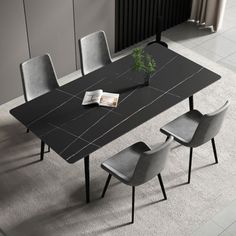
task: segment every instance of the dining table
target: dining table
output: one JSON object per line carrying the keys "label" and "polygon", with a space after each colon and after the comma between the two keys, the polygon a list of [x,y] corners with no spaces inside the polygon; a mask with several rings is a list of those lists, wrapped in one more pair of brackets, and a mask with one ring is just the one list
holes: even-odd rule
{"label": "dining table", "polygon": [[[90,170],[89,166],[90,158],[95,158],[96,155],[89,155],[97,150],[154,117],[184,100],[189,98],[189,109],[194,110],[193,95],[220,79],[221,76],[210,70],[202,66],[171,50],[156,43],[149,46],[145,47],[144,52],[150,54],[156,62],[156,68],[151,77],[149,85],[145,85],[144,80],[145,74],[134,70],[134,60],[132,55],[128,55],[97,70],[62,86],[39,97],[14,108],[10,112],[13,116],[41,140],[41,160],[43,160],[45,144],[55,151],[59,157],[63,158],[67,163],[72,164],[84,159],[85,189],[87,203],[90,202]],[[82,106],[82,101],[86,91],[91,91],[101,89],[106,92],[119,93],[118,107],[105,107],[97,105]]]}

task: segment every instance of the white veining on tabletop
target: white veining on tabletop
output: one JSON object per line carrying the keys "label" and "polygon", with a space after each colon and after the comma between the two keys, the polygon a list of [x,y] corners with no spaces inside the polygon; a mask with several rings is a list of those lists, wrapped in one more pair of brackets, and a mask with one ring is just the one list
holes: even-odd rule
{"label": "white veining on tabletop", "polygon": [[[92,141],[90,142],[92,143],[96,142],[98,140],[117,127],[121,124],[123,123],[134,115],[143,110],[147,107],[151,105],[165,95],[169,93],[169,92],[185,82],[196,75],[197,74],[201,72],[204,68],[202,66],[200,69],[186,78],[185,79],[174,86],[172,87],[163,94],[156,98],[151,102],[139,109],[130,115],[120,122],[104,133]],[[74,157],[74,156],[78,154],[85,148],[89,146],[89,144],[85,146],[82,149],[78,150],[78,151],[67,158],[66,159],[67,161]]]}
{"label": "white veining on tabletop", "polygon": [[40,120],[48,115],[59,108],[67,103],[73,99],[75,97],[72,97],[62,103],[58,106],[49,111],[43,115],[37,118],[31,122],[27,125],[28,127],[35,123],[36,122]]}
{"label": "white veining on tabletop", "polygon": [[[59,153],[60,155],[64,153],[63,152],[67,150],[73,143],[77,141],[77,139],[81,138],[81,137],[93,127],[97,124],[109,114],[110,114],[113,109],[116,109],[114,108],[109,111],[99,119],[91,126],[87,129],[81,134],[80,135],[80,136],[69,144]],[[137,90],[137,88],[135,89],[128,94],[119,104],[123,104],[121,103],[123,102]]]}
{"label": "white veining on tabletop", "polygon": [[171,59],[161,67],[160,66],[160,70],[159,68],[152,76],[153,77],[161,71],[169,64],[175,60],[178,56],[177,54],[176,56]]}

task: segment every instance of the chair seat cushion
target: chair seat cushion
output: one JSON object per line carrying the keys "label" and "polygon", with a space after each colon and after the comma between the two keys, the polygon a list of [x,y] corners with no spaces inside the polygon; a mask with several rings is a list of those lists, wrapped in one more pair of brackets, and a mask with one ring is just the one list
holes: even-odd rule
{"label": "chair seat cushion", "polygon": [[184,145],[188,146],[194,134],[203,115],[198,111],[196,110],[192,110],[182,115],[174,120],[170,122],[160,129],[161,132],[169,136],[169,135],[173,136],[175,140]]}
{"label": "chair seat cushion", "polygon": [[149,146],[142,142],[138,142],[127,148],[123,150],[117,154],[108,159],[102,163],[101,167],[109,173],[111,174],[122,182],[128,184],[132,177],[136,166],[141,154],[146,151],[150,150]]}

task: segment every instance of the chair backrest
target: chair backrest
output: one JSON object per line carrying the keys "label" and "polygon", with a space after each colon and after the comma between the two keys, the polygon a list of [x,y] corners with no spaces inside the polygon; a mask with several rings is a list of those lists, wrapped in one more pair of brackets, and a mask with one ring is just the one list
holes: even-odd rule
{"label": "chair backrest", "polygon": [[88,35],[80,39],[79,42],[80,53],[81,65],[82,74],[85,75],[106,65],[111,63],[112,62],[108,45],[105,33],[104,31],[99,31]]}
{"label": "chair backrest", "polygon": [[196,130],[190,143],[192,147],[196,147],[201,145],[209,141],[217,135],[220,130],[221,127],[224,120],[225,115],[230,103],[227,101],[223,106],[214,112],[207,114],[206,114],[202,117],[198,126]]}
{"label": "chair backrest", "polygon": [[171,144],[173,140],[173,138],[171,135],[166,142],[153,148],[152,150],[144,152],[140,157],[140,158],[137,164],[133,175],[130,181],[131,184],[135,186],[142,184],[150,180],[157,175],[164,169],[167,159]]}
{"label": "chair backrest", "polygon": [[32,58],[20,64],[20,68],[22,80],[24,95],[26,101],[29,101],[54,89],[58,87],[57,79],[55,71],[49,54],[45,54],[45,55]]}

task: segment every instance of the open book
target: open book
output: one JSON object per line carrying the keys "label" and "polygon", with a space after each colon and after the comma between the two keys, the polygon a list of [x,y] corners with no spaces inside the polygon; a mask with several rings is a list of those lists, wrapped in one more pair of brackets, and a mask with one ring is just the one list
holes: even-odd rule
{"label": "open book", "polygon": [[83,100],[82,105],[87,105],[96,103],[101,106],[113,107],[117,107],[118,104],[119,94],[113,93],[102,92],[104,91],[100,89],[99,90],[91,91],[87,91],[84,96]]}

